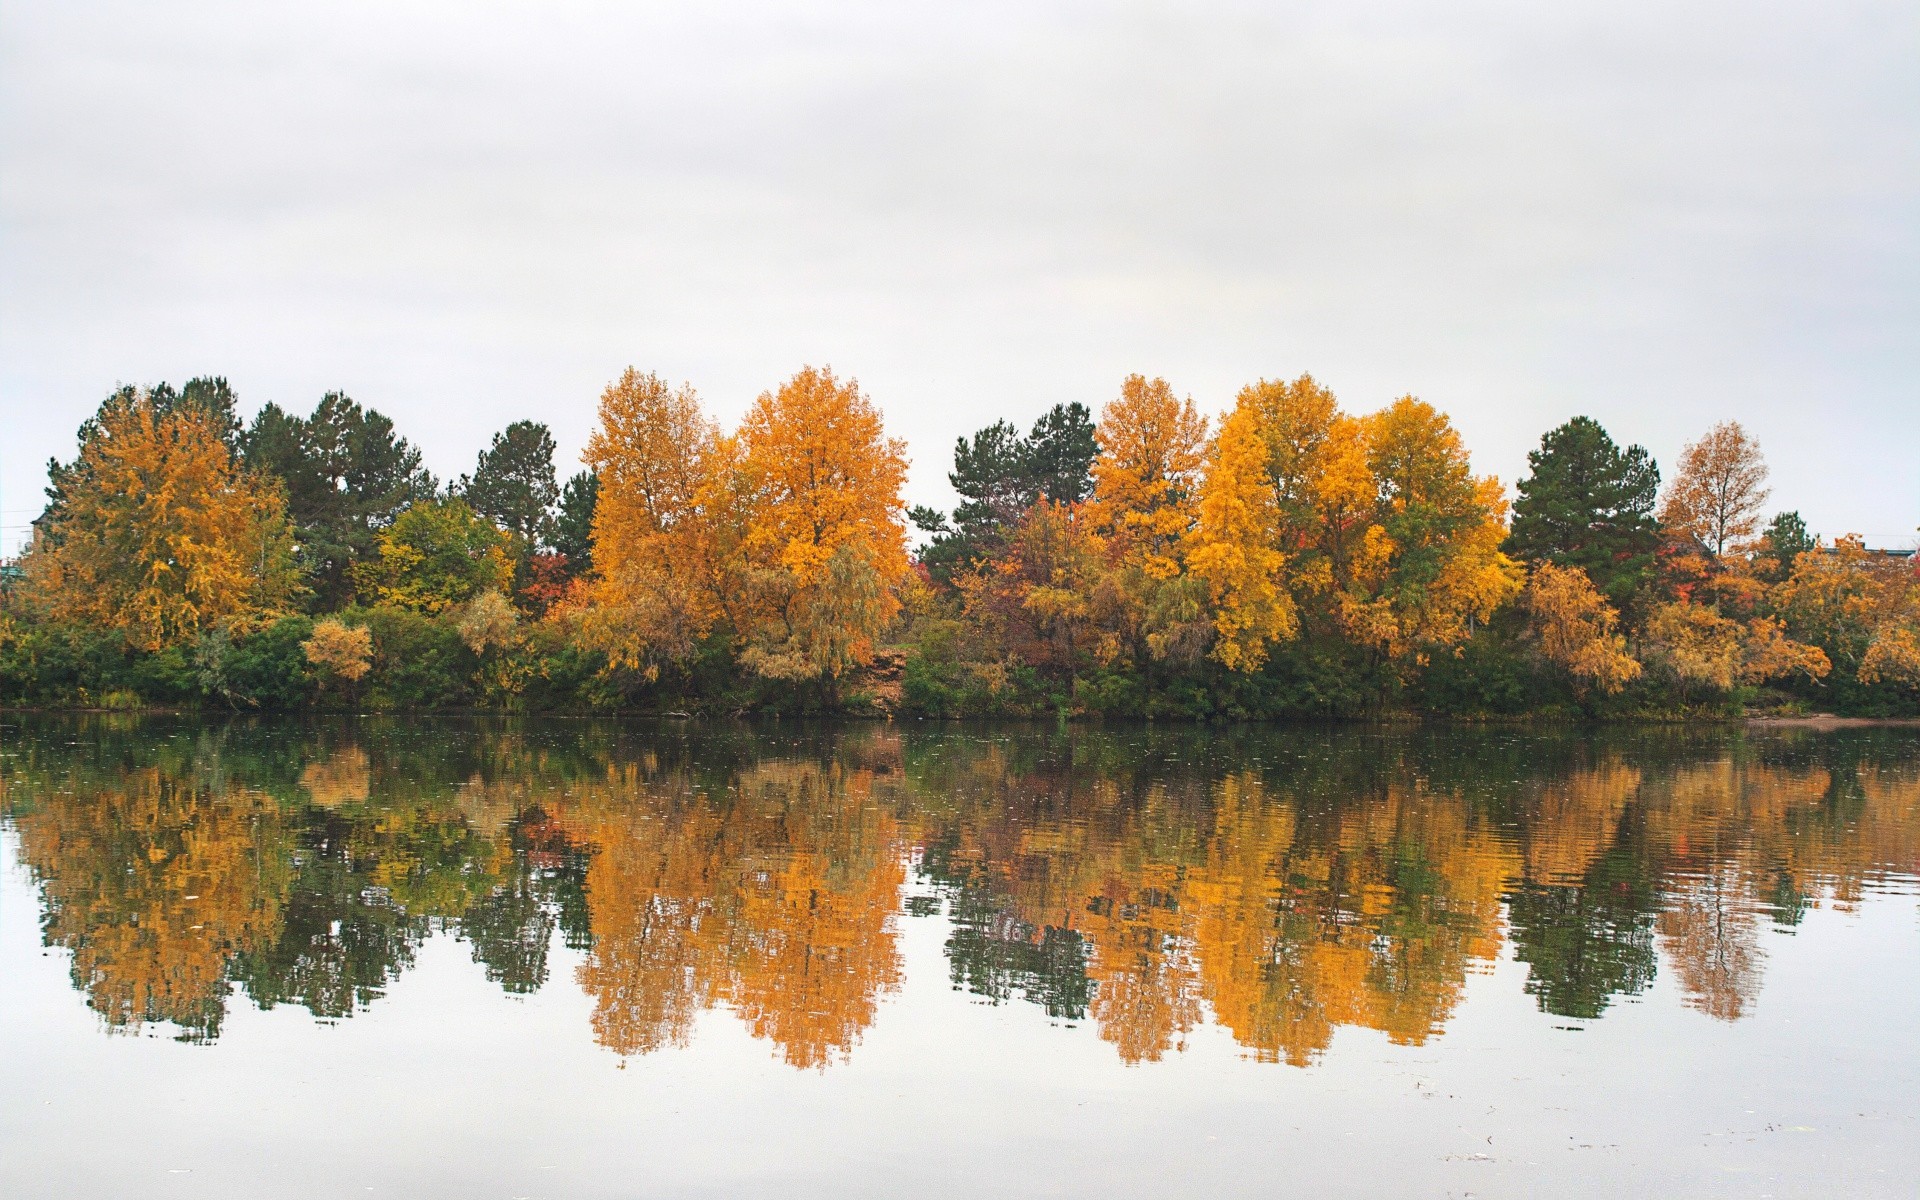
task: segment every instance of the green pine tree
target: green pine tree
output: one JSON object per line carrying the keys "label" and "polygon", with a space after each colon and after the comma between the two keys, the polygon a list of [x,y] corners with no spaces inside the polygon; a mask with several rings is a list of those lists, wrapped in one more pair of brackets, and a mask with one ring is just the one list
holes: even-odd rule
{"label": "green pine tree", "polygon": [[1654,515],[1660,484],[1659,468],[1644,448],[1634,445],[1622,451],[1598,422],[1582,415],[1543,435],[1540,448],[1529,454],[1530,476],[1519,483],[1507,551],[1519,558],[1581,568],[1617,608],[1629,609],[1652,576],[1660,529]]}

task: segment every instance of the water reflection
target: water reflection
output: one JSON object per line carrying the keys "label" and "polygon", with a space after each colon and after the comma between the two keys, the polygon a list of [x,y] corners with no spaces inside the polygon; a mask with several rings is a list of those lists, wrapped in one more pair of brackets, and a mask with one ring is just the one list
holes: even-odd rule
{"label": "water reflection", "polygon": [[1750,1014],[1766,973],[1765,932],[1920,871],[1920,739],[1901,729],[1813,735],[1619,731],[1606,736],[1292,731],[656,730],[561,724],[237,723],[219,726],[103,719],[25,722],[0,762],[7,819],[42,898],[45,942],[70,953],[74,985],[111,1030],[163,1023],[193,1042],[216,1038],[230,1004],[296,1005],[335,1021],[375,1003],[432,936],[464,938],[480,971],[509,994],[552,987],[554,943],[571,948],[597,1042],[624,1056],[687,1043],[699,1013],[725,1009],[795,1067],[820,1067],[850,1055],[885,999],[903,990],[902,921],[941,920],[951,984],[991,1003],[1033,1004],[1060,1023],[1089,1022],[1127,1063],[1176,1053],[1200,1024],[1218,1023],[1254,1058],[1307,1065],[1348,1025],[1416,1045],[1443,1031],[1469,978],[1511,949],[1541,1010],[1592,1019],[1668,972],[1691,1007],[1726,1022]]}

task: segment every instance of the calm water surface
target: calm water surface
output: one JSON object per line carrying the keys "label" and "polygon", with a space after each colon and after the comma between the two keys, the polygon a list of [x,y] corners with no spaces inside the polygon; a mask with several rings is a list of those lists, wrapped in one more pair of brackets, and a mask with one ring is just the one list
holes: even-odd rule
{"label": "calm water surface", "polygon": [[318,722],[0,718],[0,1193],[10,1197],[1141,1196],[1915,1196],[1920,1164],[1920,730],[1591,732],[1062,730],[920,724],[813,727],[354,719]]}

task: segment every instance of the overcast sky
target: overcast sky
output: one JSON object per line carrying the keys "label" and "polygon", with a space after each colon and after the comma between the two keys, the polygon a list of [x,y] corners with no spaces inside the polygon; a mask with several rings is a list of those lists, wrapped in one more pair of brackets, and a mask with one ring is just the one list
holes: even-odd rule
{"label": "overcast sky", "polygon": [[1774,508],[1799,508],[1819,532],[1863,531],[1877,544],[1912,545],[1920,493],[1920,4],[1887,2],[1591,3],[1009,4],[153,3],[7,0],[0,26],[0,547],[17,547],[40,504],[46,458],[72,455],[74,428],[113,386],[225,373],[249,412],[267,399],[304,412],[332,388],[391,415],[443,477],[467,469],[492,432],[520,417],[548,421],[572,470],[602,386],[629,364],[694,384],[723,421],[806,362],[857,376],[914,454],[911,499],[945,505],[952,439],[1002,416],[1025,422],[1056,401],[1105,402],[1128,372],[1162,376],[1215,412],[1248,380],[1312,371],[1359,412],[1411,391],[1453,414],[1483,470],[1513,482],[1543,429],[1585,412],[1670,465],[1683,442],[1730,416],[1758,435],[1773,469]]}

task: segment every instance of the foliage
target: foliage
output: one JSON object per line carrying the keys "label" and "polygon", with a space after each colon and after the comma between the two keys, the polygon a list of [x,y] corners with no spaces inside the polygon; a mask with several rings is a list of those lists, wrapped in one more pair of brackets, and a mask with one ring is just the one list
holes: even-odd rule
{"label": "foliage", "polygon": [[1627,652],[1625,637],[1616,631],[1617,614],[1581,568],[1541,562],[1533,570],[1524,597],[1541,655],[1585,685],[1590,684],[1609,694],[1617,693],[1642,673],[1641,663]]}
{"label": "foliage", "polygon": [[474,596],[459,612],[456,627],[463,643],[478,656],[490,650],[511,646],[518,626],[518,615],[510,601],[499,591],[486,591]]}
{"label": "foliage", "polygon": [[448,611],[484,592],[506,589],[511,579],[510,538],[457,497],[416,503],[406,509],[379,535],[377,558],[357,565],[355,573],[362,594],[385,604],[430,614]]}
{"label": "foliage", "polygon": [[585,575],[592,570],[593,531],[599,488],[598,475],[589,469],[571,476],[562,487],[548,538],[552,550],[565,558],[566,571],[570,577]]}
{"label": "foliage", "polygon": [[82,623],[117,630],[137,649],[152,651],[184,644],[209,631],[245,632],[288,610],[299,590],[292,560],[292,534],[277,485],[236,465],[215,415],[198,403],[157,403],[148,393],[122,392],[109,399],[83,429],[79,455],[72,465],[55,468],[51,502],[24,560],[26,603],[54,621]]}
{"label": "foliage", "polygon": [[246,466],[282,480],[299,544],[298,556],[320,611],[333,611],[351,600],[355,586],[354,567],[377,556],[379,534],[409,505],[435,498],[437,483],[421,464],[420,452],[396,434],[391,420],[335,391],[325,395],[308,418],[290,414],[271,402],[264,406],[239,441]]}
{"label": "foliage", "polygon": [[935,536],[919,555],[937,581],[946,583],[978,566],[1000,548],[1005,530],[1042,499],[1069,505],[1081,503],[1091,491],[1090,466],[1098,450],[1091,413],[1083,404],[1055,404],[1023,437],[1010,422],[999,421],[957,442],[949,483],[965,499],[953,512],[951,529],[943,513],[916,506],[911,518],[922,531]]}
{"label": "foliage", "polygon": [[[1765,469],[1751,440],[1729,423],[1692,447],[1661,508],[1676,524],[1662,536],[1650,513],[1659,473],[1645,453],[1578,417],[1541,438],[1508,530],[1501,483],[1477,474],[1446,414],[1408,395],[1373,413],[1351,414],[1311,375],[1247,385],[1215,428],[1164,380],[1129,375],[1096,426],[1084,405],[1058,404],[1026,430],[998,421],[955,446],[955,512],[912,511],[931,540],[913,561],[904,548],[904,452],[857,384],[808,367],[758,399],[731,434],[710,419],[694,391],[630,369],[605,389],[582,471],[557,487],[546,427],[518,421],[495,438],[455,497],[444,497],[388,420],[332,393],[306,418],[267,405],[242,432],[231,390],[218,378],[116,392],[83,427],[79,457],[52,468],[49,502],[22,570],[0,572],[0,704],[124,708],[158,705],[288,708],[353,701],[363,707],[907,713],[1212,720],[1367,718],[1403,713],[1606,718],[1781,708],[1892,715],[1920,712],[1920,584],[1909,561],[1869,551],[1854,537],[1824,547],[1790,511],[1757,532]],[[510,925],[526,896],[502,893],[487,919]],[[313,584],[311,615],[297,615],[301,569]]]}
{"label": "foliage", "polygon": [[851,380],[840,383],[829,370],[807,367],[774,392],[763,393],[749,411],[738,434],[738,457],[733,466],[737,492],[745,501],[739,549],[751,606],[737,612],[732,626],[743,635],[748,666],[777,679],[836,678],[871,658],[873,645],[900,606],[893,588],[908,575],[900,494],[907,470],[903,443],[885,436],[879,411]]}
{"label": "foliage", "polygon": [[373,648],[371,632],[364,627],[352,627],[335,618],[326,618],[314,623],[310,637],[301,644],[308,662],[351,683],[358,682],[370,670]]}
{"label": "foliage", "polygon": [[733,515],[725,511],[725,458],[731,453],[689,386],[674,389],[654,375],[629,369],[601,395],[598,424],[584,455],[593,472],[591,559],[597,574],[580,621],[583,638],[622,667],[656,674],[662,664],[685,663],[726,608],[717,558],[723,537],[718,526]]}
{"label": "foliage", "polygon": [[1279,500],[1268,467],[1269,452],[1255,407],[1242,405],[1223,420],[1200,496],[1197,525],[1188,555],[1189,570],[1207,584],[1214,611],[1214,656],[1230,669],[1256,669],[1265,659],[1269,642],[1291,638],[1299,627],[1296,606],[1281,572],[1287,561],[1280,549]]}
{"label": "foliage", "polygon": [[1765,485],[1768,472],[1758,445],[1735,420],[1716,424],[1703,438],[1684,447],[1678,471],[1661,504],[1660,521],[1671,530],[1694,539],[1717,559],[1731,550],[1743,549],[1758,530],[1759,513],[1770,493]]}
{"label": "foliage", "polygon": [[1820,549],[1820,538],[1810,533],[1799,512],[1784,512],[1775,515],[1766,528],[1756,549],[1755,567],[1762,580],[1777,585],[1791,575],[1801,554]]}
{"label": "foliage", "polygon": [[1788,578],[1773,591],[1770,601],[1790,637],[1819,648],[1834,666],[1837,697],[1870,712],[1910,712],[1920,707],[1920,663],[1914,652],[1920,645],[1920,582],[1911,563],[1869,552],[1858,537],[1840,537],[1827,549],[1800,553]]}
{"label": "foliage", "polygon": [[553,464],[555,445],[546,425],[530,421],[516,421],[494,436],[490,446],[480,453],[473,474],[460,479],[457,490],[475,512],[514,534],[521,545],[530,548],[549,540],[550,511],[561,495]]}
{"label": "foliage", "polygon": [[1660,481],[1658,468],[1645,449],[1637,445],[1621,450],[1598,422],[1581,415],[1542,436],[1540,448],[1528,454],[1530,475],[1519,482],[1506,551],[1520,559],[1580,569],[1616,609],[1629,606],[1651,581],[1660,531],[1654,516]]}

